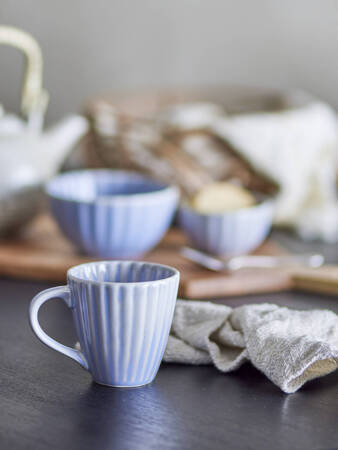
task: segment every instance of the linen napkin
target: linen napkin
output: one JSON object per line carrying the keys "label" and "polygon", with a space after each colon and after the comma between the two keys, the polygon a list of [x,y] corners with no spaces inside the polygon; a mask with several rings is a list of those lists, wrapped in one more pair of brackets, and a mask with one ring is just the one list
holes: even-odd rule
{"label": "linen napkin", "polygon": [[261,371],[285,393],[293,393],[309,380],[328,374],[337,368],[338,356],[338,317],[335,313],[325,310],[297,311],[271,304],[256,304],[241,306],[236,308],[205,302],[177,300],[172,327],[164,357],[164,361],[197,365],[204,364],[214,364],[221,372],[229,372],[235,370],[248,361]]}
{"label": "linen napkin", "polygon": [[243,114],[231,117],[224,116],[214,122],[212,130],[227,142],[258,171],[273,179],[281,187],[276,200],[276,210],[275,223],[294,227],[303,238],[307,239],[320,238],[329,242],[338,242],[338,208],[336,190],[336,180],[338,149],[337,145],[338,133],[337,115],[331,107],[323,102],[314,101],[303,107],[283,110],[279,112]]}

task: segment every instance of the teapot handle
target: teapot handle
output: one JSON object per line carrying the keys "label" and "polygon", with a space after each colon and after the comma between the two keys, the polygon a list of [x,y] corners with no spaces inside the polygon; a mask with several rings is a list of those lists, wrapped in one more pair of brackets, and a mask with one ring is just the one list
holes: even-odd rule
{"label": "teapot handle", "polygon": [[21,109],[23,114],[27,117],[31,125],[42,126],[42,122],[48,101],[48,93],[42,87],[42,76],[43,66],[42,55],[40,47],[36,40],[28,33],[14,27],[8,26],[0,26],[0,44],[4,44],[12,46],[20,50],[25,54],[27,62],[22,91]]}

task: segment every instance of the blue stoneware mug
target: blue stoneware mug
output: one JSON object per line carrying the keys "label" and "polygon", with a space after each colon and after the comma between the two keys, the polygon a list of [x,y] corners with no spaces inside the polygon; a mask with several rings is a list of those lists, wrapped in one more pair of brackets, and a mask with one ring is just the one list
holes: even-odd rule
{"label": "blue stoneware mug", "polygon": [[[123,387],[132,387],[144,385],[153,381],[160,365],[167,343],[175,306],[179,281],[179,272],[171,267],[153,263],[124,261],[111,261],[107,262],[93,262],[73,267],[67,273],[68,285],[48,289],[36,295],[31,302],[29,314],[31,326],[34,332],[43,343],[73,359],[90,372],[95,382],[108,386]],[[41,305],[52,298],[61,298],[71,310],[81,350],[68,347],[54,340],[43,331],[38,321],[38,312]]]}

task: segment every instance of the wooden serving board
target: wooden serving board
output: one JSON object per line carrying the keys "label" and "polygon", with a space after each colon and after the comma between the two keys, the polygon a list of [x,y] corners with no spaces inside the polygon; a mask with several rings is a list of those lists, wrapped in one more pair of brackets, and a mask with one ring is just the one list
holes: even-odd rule
{"label": "wooden serving board", "polygon": [[[94,258],[80,254],[73,245],[63,237],[51,217],[46,214],[38,217],[18,236],[12,240],[0,241],[0,275],[37,280],[46,280],[65,283],[67,270],[72,266],[93,260]],[[187,243],[185,237],[179,229],[172,229],[167,234],[159,246],[141,260],[157,262],[177,267],[181,274],[181,279],[179,295],[186,298],[196,298],[196,299],[279,291],[290,289],[292,283],[288,274],[279,270],[263,269],[242,270],[232,274],[220,273],[215,273],[202,268],[179,255],[178,250],[181,246]],[[256,252],[256,254],[284,255],[286,251],[273,241],[269,240]]]}

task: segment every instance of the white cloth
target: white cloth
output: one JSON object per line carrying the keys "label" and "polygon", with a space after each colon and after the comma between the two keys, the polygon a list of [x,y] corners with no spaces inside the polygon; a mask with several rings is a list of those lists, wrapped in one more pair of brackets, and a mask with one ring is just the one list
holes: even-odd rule
{"label": "white cloth", "polygon": [[281,187],[277,198],[275,224],[292,225],[305,238],[319,238],[332,242],[338,240],[338,209],[336,195],[337,146],[338,136],[337,117],[332,108],[322,102],[313,102],[307,106],[278,112],[246,114],[218,119],[212,127],[213,131],[232,145],[235,150],[253,165],[258,171],[272,178]]}
{"label": "white cloth", "polygon": [[227,306],[204,302],[178,300],[171,331],[164,357],[164,361],[197,365],[204,364],[213,364],[222,372],[234,371],[248,360],[286,393],[293,393],[309,380],[328,374],[337,368],[338,356],[338,317],[335,313],[325,310],[297,311],[271,304],[255,304],[238,307],[233,309]]}

